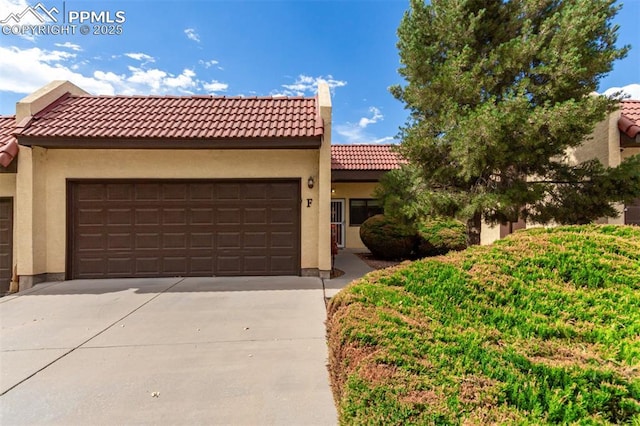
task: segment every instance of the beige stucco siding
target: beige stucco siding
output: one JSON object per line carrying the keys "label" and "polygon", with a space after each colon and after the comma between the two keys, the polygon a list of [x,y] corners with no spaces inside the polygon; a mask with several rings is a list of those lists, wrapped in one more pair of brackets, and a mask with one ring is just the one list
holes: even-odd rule
{"label": "beige stucco siding", "polygon": [[349,198],[375,198],[373,193],[378,183],[360,182],[354,182],[352,183],[332,183],[331,199],[345,199],[345,247],[359,249],[366,248],[362,242],[359,234],[360,226],[350,226]]}
{"label": "beige stucco siding", "polygon": [[[34,172],[35,179],[23,178],[22,190],[26,192],[29,187],[34,188],[33,210],[24,202],[21,211],[33,211],[33,218],[22,225],[26,229],[38,229],[43,238],[33,235],[33,259],[29,259],[29,232],[21,243],[21,255],[26,256],[26,262],[21,262],[20,275],[35,275],[43,273],[59,273],[65,271],[66,248],[66,179],[77,179],[94,178],[98,179],[121,178],[175,179],[274,178],[298,178],[302,180],[300,199],[304,201],[301,207],[301,268],[321,268],[330,256],[319,256],[318,241],[319,184],[310,190],[306,184],[308,176],[318,176],[318,150],[312,150],[127,150],[44,150],[38,149],[42,156],[41,162],[33,162],[41,169]],[[313,199],[311,207],[307,208],[306,199]],[[28,175],[30,170],[26,168],[20,171]]]}

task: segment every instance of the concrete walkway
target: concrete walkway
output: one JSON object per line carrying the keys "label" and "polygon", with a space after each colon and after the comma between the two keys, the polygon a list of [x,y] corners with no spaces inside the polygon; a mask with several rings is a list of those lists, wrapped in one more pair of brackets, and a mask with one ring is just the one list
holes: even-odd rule
{"label": "concrete walkway", "polygon": [[332,297],[341,289],[353,281],[374,270],[356,255],[356,253],[366,252],[366,249],[341,249],[335,259],[335,268],[345,272],[345,275],[329,280],[325,280],[324,282],[326,290],[325,297]]}
{"label": "concrete walkway", "polygon": [[208,278],[138,279],[73,281],[40,284],[28,291],[0,299],[0,425],[38,424],[136,424],[331,425],[337,422],[328,380],[324,321],[326,316],[321,280],[316,278],[276,277],[270,278]]}

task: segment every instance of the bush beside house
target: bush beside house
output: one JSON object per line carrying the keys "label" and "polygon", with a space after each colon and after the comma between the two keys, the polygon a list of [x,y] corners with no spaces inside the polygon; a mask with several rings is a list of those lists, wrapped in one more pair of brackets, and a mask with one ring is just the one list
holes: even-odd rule
{"label": "bush beside house", "polygon": [[462,222],[451,219],[429,219],[420,221],[414,226],[405,225],[391,217],[383,215],[375,215],[364,222],[360,229],[360,236],[362,241],[375,257],[386,260],[400,260],[445,254],[450,251],[462,250],[467,247],[466,226]]}
{"label": "bush beside house", "polygon": [[327,323],[332,386],[341,424],[608,424],[640,422],[640,262],[640,227],[600,225],[531,229],[517,233],[490,246],[476,246],[466,250],[374,272],[348,286],[329,302]]}
{"label": "bush beside house", "polygon": [[465,224],[459,221],[452,219],[431,219],[417,223],[417,232],[416,253],[419,258],[424,257],[441,255],[453,251],[464,250],[467,246],[467,229]]}
{"label": "bush beside house", "polygon": [[413,230],[409,227],[392,220],[383,215],[375,215],[365,221],[360,228],[360,238],[373,255],[381,259],[390,260],[406,259],[410,257],[415,243],[415,236]]}

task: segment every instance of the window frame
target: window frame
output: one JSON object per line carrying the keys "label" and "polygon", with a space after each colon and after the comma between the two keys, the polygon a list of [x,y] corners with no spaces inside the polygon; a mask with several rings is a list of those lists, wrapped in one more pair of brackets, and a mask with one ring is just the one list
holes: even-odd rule
{"label": "window frame", "polygon": [[[360,227],[364,221],[370,217],[376,214],[380,214],[383,212],[383,208],[379,205],[379,201],[374,198],[349,198],[349,227]],[[353,218],[354,215],[352,214],[353,206],[353,201],[364,201],[366,206],[364,206],[366,213],[367,217],[363,221],[359,223],[354,223]],[[378,208],[380,212],[373,214],[369,214],[369,209],[373,207]],[[370,206],[368,202],[373,202],[372,201],[376,203],[376,206]]]}

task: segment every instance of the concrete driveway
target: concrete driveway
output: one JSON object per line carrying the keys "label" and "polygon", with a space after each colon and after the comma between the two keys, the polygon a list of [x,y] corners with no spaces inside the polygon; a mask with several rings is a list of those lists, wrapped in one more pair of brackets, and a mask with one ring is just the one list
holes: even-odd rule
{"label": "concrete driveway", "polygon": [[321,280],[315,278],[286,277],[254,278],[206,278],[83,280],[41,284],[26,292],[0,299],[0,425],[34,424],[138,424],[329,425],[337,422],[328,379],[324,320],[326,316]]}

